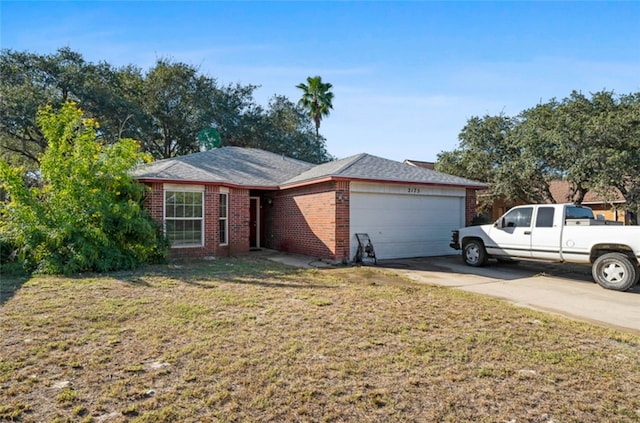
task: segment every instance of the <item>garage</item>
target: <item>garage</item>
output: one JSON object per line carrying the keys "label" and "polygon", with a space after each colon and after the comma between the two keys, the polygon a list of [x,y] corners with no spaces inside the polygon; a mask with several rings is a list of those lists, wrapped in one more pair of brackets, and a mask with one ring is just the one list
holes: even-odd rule
{"label": "garage", "polygon": [[352,182],[350,189],[350,223],[351,257],[355,255],[357,247],[356,233],[368,233],[371,239],[378,259],[434,256],[452,254],[449,245],[452,230],[465,225],[465,189],[454,187],[439,187],[424,185],[396,184],[384,184]]}

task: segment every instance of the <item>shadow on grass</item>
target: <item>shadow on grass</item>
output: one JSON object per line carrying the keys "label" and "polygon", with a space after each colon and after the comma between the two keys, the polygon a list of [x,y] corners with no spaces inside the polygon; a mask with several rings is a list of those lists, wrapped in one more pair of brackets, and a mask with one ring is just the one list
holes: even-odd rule
{"label": "shadow on grass", "polygon": [[337,285],[317,284],[313,283],[305,284],[294,283],[288,284],[290,283],[275,282],[261,281],[253,279],[248,279],[234,278],[226,281],[230,282],[247,285],[258,286],[272,288],[291,288],[295,289],[312,288],[333,289],[337,288]]}
{"label": "shadow on grass", "polygon": [[133,285],[139,287],[149,287],[151,286],[144,278],[140,277],[133,277],[129,278],[124,278],[120,279],[122,282]]}
{"label": "shadow on grass", "polygon": [[[214,260],[190,259],[175,260],[168,264],[146,268],[143,275],[139,274],[121,278],[124,282],[139,286],[150,286],[144,277],[155,277],[168,278],[185,284],[209,289],[218,287],[212,283],[224,282],[272,288],[290,288],[294,289],[313,288],[335,288],[334,284],[316,283],[311,276],[308,283],[300,283],[299,275],[303,270],[266,259],[241,257],[242,258],[222,258]],[[286,282],[289,278],[293,279],[291,283]]]}
{"label": "shadow on grass", "polygon": [[[257,286],[268,288],[309,289],[317,288],[326,289],[336,288],[337,285],[324,283],[311,276],[307,279],[308,283],[300,283],[300,273],[308,271],[264,259],[250,259],[246,257],[240,258],[224,258],[213,261],[200,259],[176,260],[166,264],[158,265],[152,265],[133,270],[99,273],[90,272],[64,276],[65,279],[78,280],[89,278],[115,278],[122,282],[136,287],[147,288],[154,287],[148,278],[164,278],[203,289],[211,289],[216,288],[220,282]],[[1,268],[0,273],[0,306],[13,297],[23,284],[31,279],[31,275],[11,269]],[[291,279],[291,283],[286,282]]]}
{"label": "shadow on grass", "polygon": [[4,269],[0,269],[0,307],[7,301],[11,299],[22,286],[25,283],[32,277],[26,273],[17,275],[11,274],[5,274]]}

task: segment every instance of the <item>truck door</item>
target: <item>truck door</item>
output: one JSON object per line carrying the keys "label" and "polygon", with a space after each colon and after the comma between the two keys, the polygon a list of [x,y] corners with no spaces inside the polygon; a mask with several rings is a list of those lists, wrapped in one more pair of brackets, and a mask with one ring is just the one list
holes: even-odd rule
{"label": "truck door", "polygon": [[485,246],[489,254],[498,255],[504,255],[512,257],[520,257],[524,258],[531,257],[531,240],[533,207],[519,207],[511,210],[501,218],[497,225],[493,227],[490,233],[490,242]]}
{"label": "truck door", "polygon": [[537,258],[551,260],[560,260],[560,248],[561,228],[554,224],[554,216],[556,209],[551,206],[538,206],[531,238],[531,250],[533,258]]}

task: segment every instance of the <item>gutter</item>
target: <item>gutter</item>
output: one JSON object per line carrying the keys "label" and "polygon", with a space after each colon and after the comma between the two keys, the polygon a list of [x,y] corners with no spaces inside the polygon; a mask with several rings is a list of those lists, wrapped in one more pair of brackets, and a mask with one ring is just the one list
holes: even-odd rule
{"label": "gutter", "polygon": [[259,190],[266,190],[275,191],[279,190],[279,186],[270,186],[248,185],[236,184],[225,181],[205,181],[199,180],[177,179],[138,178],[134,178],[139,182],[144,183],[165,183],[191,185],[215,185],[238,189]]}
{"label": "gutter", "polygon": [[334,181],[346,181],[350,182],[355,181],[361,182],[382,183],[405,185],[434,186],[441,186],[481,190],[488,189],[488,186],[484,185],[455,184],[431,182],[405,181],[364,178],[333,176],[326,176],[314,179],[310,179],[303,181],[287,184],[280,185],[278,189],[289,189],[319,183]]}

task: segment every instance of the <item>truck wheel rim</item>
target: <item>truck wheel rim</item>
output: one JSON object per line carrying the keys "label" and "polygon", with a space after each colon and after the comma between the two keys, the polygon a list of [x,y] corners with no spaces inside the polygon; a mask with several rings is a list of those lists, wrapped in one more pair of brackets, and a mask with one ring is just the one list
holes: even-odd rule
{"label": "truck wheel rim", "polygon": [[608,282],[619,282],[625,279],[625,272],[623,267],[615,263],[610,263],[604,266],[602,270],[602,274]]}
{"label": "truck wheel rim", "polygon": [[479,249],[475,247],[471,247],[467,249],[466,256],[468,261],[474,263],[478,261],[479,254],[478,250]]}

